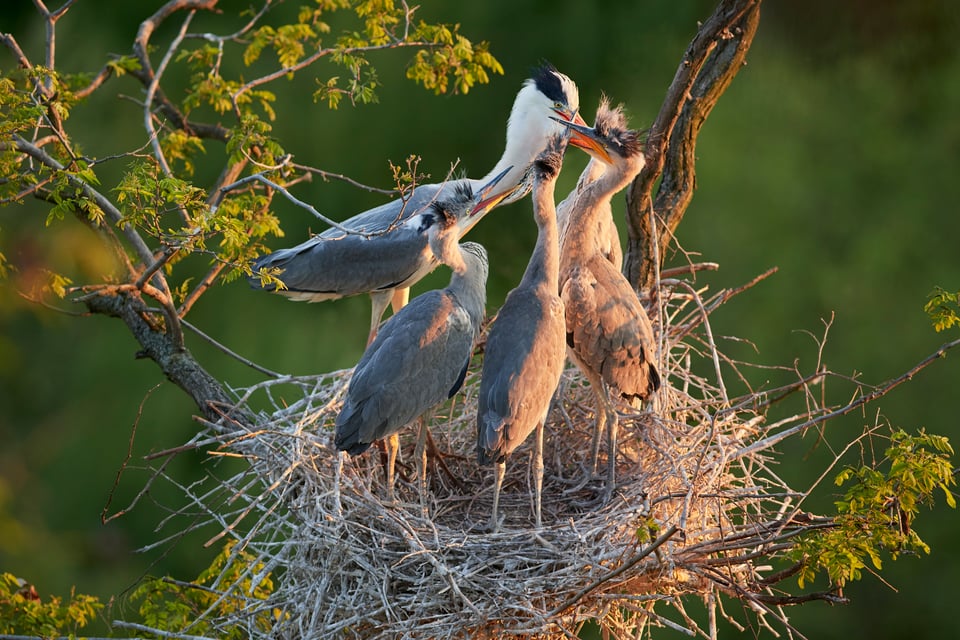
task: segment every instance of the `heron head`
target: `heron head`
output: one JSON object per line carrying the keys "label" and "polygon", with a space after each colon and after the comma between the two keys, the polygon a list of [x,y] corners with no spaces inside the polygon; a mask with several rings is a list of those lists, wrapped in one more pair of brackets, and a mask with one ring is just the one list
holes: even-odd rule
{"label": "heron head", "polygon": [[556,117],[585,126],[585,122],[579,114],[579,95],[577,86],[569,77],[558,71],[550,62],[543,62],[534,72],[530,80],[532,84],[550,103],[550,109]]}
{"label": "heron head", "polygon": [[642,153],[641,133],[628,127],[622,104],[612,108],[607,97],[603,96],[597,111],[595,124],[592,128],[555,118],[557,122],[571,131],[570,143],[582,149],[596,159],[609,165],[614,163],[615,157],[628,158]]}
{"label": "heron head", "polygon": [[533,165],[535,176],[540,179],[555,179],[559,173],[562,166],[563,155],[567,144],[567,136],[559,134],[550,138],[546,146],[538,155]]}

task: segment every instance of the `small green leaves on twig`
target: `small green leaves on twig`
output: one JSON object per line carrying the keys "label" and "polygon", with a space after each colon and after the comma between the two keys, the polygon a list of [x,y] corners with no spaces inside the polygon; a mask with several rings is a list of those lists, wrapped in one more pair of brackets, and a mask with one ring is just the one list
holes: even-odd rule
{"label": "small green leaves on twig", "polygon": [[928,314],[936,332],[948,330],[954,326],[960,324],[960,292],[949,292],[938,286],[929,296],[928,300],[924,306],[924,311]]}
{"label": "small green leaves on twig", "polygon": [[915,437],[898,428],[891,435],[884,461],[889,467],[886,473],[873,466],[847,467],[837,475],[835,482],[838,487],[852,481],[841,499],[835,502],[837,509],[832,528],[818,531],[801,540],[790,553],[792,558],[803,563],[797,579],[801,588],[810,583],[822,572],[826,573],[832,585],[842,588],[848,581],[859,580],[868,562],[878,571],[882,568],[881,553],[887,553],[894,561],[902,554],[930,553],[930,549],[912,526],[921,505],[933,507],[935,494],[942,491],[948,505],[955,509],[956,503],[951,487],[955,485],[951,457],[954,451],[946,437],[926,433],[923,429]]}
{"label": "small green leaves on twig", "polygon": [[425,49],[418,51],[413,61],[407,70],[407,77],[440,94],[447,92],[450,80],[453,79],[453,89],[455,93],[468,93],[471,87],[478,83],[484,84],[489,82],[488,70],[492,73],[503,75],[503,68],[490,52],[488,43],[482,42],[475,45],[458,33],[459,25],[430,25],[422,22],[417,26],[416,35],[437,46],[429,50]]}

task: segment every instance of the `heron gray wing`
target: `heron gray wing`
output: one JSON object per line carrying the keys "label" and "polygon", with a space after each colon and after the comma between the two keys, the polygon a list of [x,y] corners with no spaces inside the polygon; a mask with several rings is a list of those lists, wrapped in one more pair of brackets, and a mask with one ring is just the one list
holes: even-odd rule
{"label": "heron gray wing", "polygon": [[[437,184],[426,184],[417,186],[406,201],[399,198],[378,206],[356,215],[340,223],[344,227],[351,230],[372,233],[380,232],[400,223],[425,210],[430,204],[446,194],[449,195],[448,188],[454,181]],[[346,234],[339,229],[332,227],[319,235],[325,238],[337,238]]]}
{"label": "heron gray wing", "polygon": [[478,404],[478,453],[481,463],[501,461],[526,439],[549,409],[549,403],[562,371],[564,356],[564,334],[563,307],[556,295],[531,295],[530,291],[513,290],[508,296],[496,319],[486,344]]}
{"label": "heron gray wing", "polygon": [[396,432],[430,408],[446,399],[448,393],[460,375],[464,361],[469,358],[474,342],[474,329],[466,312],[454,303],[453,299],[446,291],[430,291],[416,298],[386,322],[355,368],[343,409],[336,422],[338,448],[348,450],[356,444],[370,443]]}
{"label": "heron gray wing", "polygon": [[654,340],[652,328],[644,310],[632,288],[623,276],[603,256],[595,255],[588,263],[570,270],[570,277],[562,284],[561,295],[565,306],[567,341],[580,365],[598,375],[611,387],[626,398],[646,398],[659,387],[659,376],[653,363]]}
{"label": "heron gray wing", "polygon": [[[321,234],[295,247],[280,250],[258,259],[253,269],[276,268],[281,270],[278,276],[287,288],[278,292],[288,295],[300,293],[319,294],[326,298],[346,296],[401,286],[424,269],[431,270],[439,264],[427,246],[426,223],[418,228],[403,226],[388,234],[379,236],[343,235],[337,238],[329,238]],[[250,283],[259,287],[259,278],[253,277]]]}

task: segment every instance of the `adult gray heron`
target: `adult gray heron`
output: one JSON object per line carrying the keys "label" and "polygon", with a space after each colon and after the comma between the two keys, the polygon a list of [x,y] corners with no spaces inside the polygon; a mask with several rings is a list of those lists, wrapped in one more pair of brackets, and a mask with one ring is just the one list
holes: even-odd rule
{"label": "adult gray heron", "polygon": [[[294,247],[278,250],[255,261],[250,282],[253,287],[274,291],[291,299],[316,302],[369,292],[372,300],[370,341],[374,336],[386,306],[392,302],[395,312],[407,302],[410,287],[435,268],[439,263],[431,251],[420,219],[431,203],[449,193],[451,182],[417,185],[406,200],[395,200],[352,217],[340,224],[351,232],[331,228]],[[578,113],[579,97],[575,82],[546,62],[524,83],[516,97],[508,120],[505,151],[486,178],[465,180],[475,190],[502,174],[498,190],[489,196],[490,204],[479,213],[457,219],[457,232],[461,238],[495,205],[516,201],[528,192],[520,186],[527,168],[551,136],[565,131],[551,117],[586,125]],[[263,269],[277,273],[285,288],[262,284],[258,274]],[[580,143],[579,136],[574,134],[574,144]]]}
{"label": "adult gray heron", "polygon": [[565,307],[566,339],[570,355],[588,379],[596,397],[596,422],[592,446],[592,469],[596,472],[599,454],[601,432],[606,428],[608,465],[604,499],[609,500],[615,487],[618,420],[616,411],[607,392],[607,387],[626,401],[645,400],[660,387],[660,378],[654,359],[656,351],[651,323],[632,286],[603,251],[610,239],[604,237],[605,223],[599,219],[611,216],[610,199],[630,183],[644,166],[643,151],[638,132],[623,127],[622,109],[600,109],[597,124],[593,129],[570,123],[563,123],[591,139],[595,144],[585,149],[596,159],[608,165],[605,171],[571,196],[568,212],[567,230],[560,252],[560,294]]}
{"label": "adult gray heron", "polygon": [[505,473],[505,460],[535,429],[536,433],[534,456],[535,526],[541,527],[541,501],[543,470],[543,430],[552,396],[558,385],[565,359],[564,307],[558,294],[559,245],[554,198],[554,188],[561,164],[567,137],[558,135],[553,137],[534,163],[533,210],[538,229],[536,245],[520,282],[507,296],[488,335],[481,376],[477,417],[477,451],[479,464],[495,463],[494,495],[490,527],[495,531],[499,528],[498,514],[499,498]]}
{"label": "adult gray heron", "polygon": [[[398,433],[402,428],[457,392],[462,385],[485,309],[485,288],[488,271],[487,253],[481,245],[474,243],[459,244],[457,221],[476,207],[483,206],[485,189],[475,195],[469,183],[464,182],[433,204],[419,216],[431,220],[426,233],[432,253],[453,270],[449,285],[441,290],[431,290],[416,297],[387,321],[367,348],[354,370],[343,406],[336,420],[335,447],[354,456],[363,452],[375,441],[386,438],[388,459],[386,473],[387,494],[390,501],[394,500],[394,467],[399,445]],[[421,421],[417,447],[422,501],[424,493],[426,425]]]}

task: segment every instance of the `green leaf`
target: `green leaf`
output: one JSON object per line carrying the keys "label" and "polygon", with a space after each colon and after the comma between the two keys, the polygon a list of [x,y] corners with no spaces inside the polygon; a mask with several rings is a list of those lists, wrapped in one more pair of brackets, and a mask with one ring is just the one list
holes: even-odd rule
{"label": "green leaf", "polygon": [[938,286],[929,296],[924,308],[930,319],[936,332],[948,330],[960,323],[960,292],[949,292]]}

